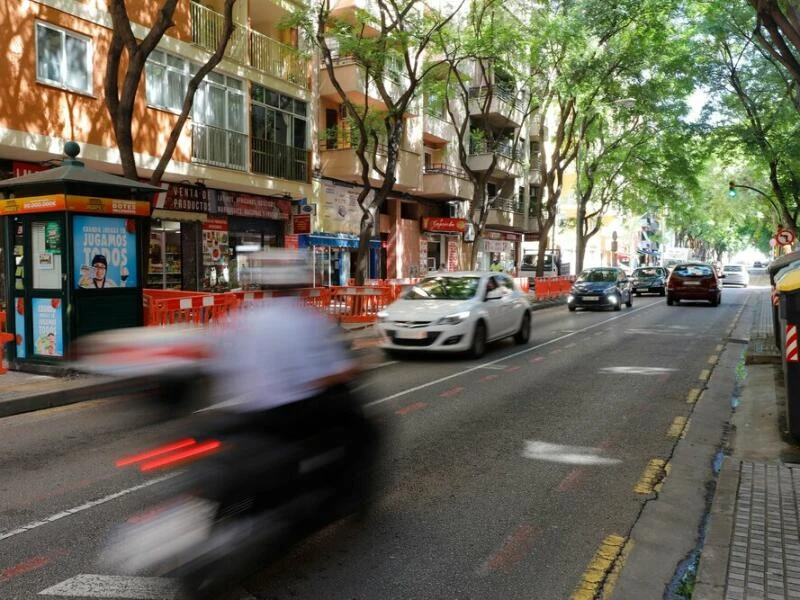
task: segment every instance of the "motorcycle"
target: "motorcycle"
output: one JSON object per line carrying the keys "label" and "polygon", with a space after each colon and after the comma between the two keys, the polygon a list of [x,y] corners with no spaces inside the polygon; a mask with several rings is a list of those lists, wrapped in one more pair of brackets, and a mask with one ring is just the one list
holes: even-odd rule
{"label": "motorcycle", "polygon": [[215,436],[187,438],[119,460],[119,468],[137,467],[145,473],[179,470],[167,481],[167,500],[131,519],[113,532],[99,559],[103,568],[131,575],[158,575],[173,578],[178,582],[178,597],[184,600],[220,599],[232,585],[266,563],[283,555],[292,544],[335,521],[352,514],[365,515],[374,493],[378,438],[371,423],[353,411],[346,419],[328,421],[302,435],[273,437],[254,433],[251,424],[215,424]]}

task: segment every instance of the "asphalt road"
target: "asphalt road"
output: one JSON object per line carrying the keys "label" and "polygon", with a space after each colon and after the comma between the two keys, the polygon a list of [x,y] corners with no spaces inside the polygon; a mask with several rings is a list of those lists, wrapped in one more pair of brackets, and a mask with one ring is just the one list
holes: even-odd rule
{"label": "asphalt road", "polygon": [[[692,405],[686,400],[711,368],[749,291],[726,288],[721,307],[702,304],[668,307],[660,297],[634,298],[634,306],[617,312],[568,312],[564,306],[534,312],[530,344],[496,343],[483,360],[418,356],[383,363],[369,374],[361,388],[370,413],[386,427],[388,454],[384,467],[385,487],[371,515],[363,523],[345,520],[322,531],[295,547],[288,556],[243,583],[242,588],[257,598],[296,599],[570,598],[586,579],[586,572],[607,536],[626,536],[636,521],[648,493],[634,490],[652,459],[668,459],[676,445],[674,419],[690,416]],[[115,459],[182,436],[187,426],[183,421],[158,422],[159,415],[138,398],[116,398],[0,419],[0,598],[169,598],[162,581],[86,577],[115,575],[100,571],[95,561],[99,547],[110,529],[162,497],[168,483],[114,466]]]}

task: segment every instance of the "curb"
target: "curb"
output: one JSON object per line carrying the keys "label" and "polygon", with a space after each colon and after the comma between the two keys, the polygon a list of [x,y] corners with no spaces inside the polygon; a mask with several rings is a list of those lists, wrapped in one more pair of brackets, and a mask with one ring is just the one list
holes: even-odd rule
{"label": "curb", "polygon": [[153,385],[152,380],[138,377],[136,378],[124,378],[61,389],[14,398],[0,402],[0,418],[57,407],[110,396],[140,392],[152,389]]}

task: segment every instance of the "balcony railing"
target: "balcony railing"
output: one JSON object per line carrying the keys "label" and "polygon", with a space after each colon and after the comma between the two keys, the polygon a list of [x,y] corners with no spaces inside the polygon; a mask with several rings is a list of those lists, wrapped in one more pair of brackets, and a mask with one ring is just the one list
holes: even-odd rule
{"label": "balcony railing", "polygon": [[297,181],[308,181],[308,150],[301,148],[291,147],[268,140],[251,138],[251,166],[252,172]]}
{"label": "balcony railing", "polygon": [[[396,84],[401,84],[408,80],[408,76],[396,62],[387,61],[384,70],[384,75],[386,79]],[[335,66],[358,65],[360,64],[356,57],[349,55],[343,55],[333,52],[332,58],[332,62]]]}
{"label": "balcony railing", "polygon": [[192,123],[192,160],[230,169],[241,170],[247,170],[247,138],[246,134],[201,124]]}
{"label": "balcony railing", "polygon": [[515,144],[509,140],[492,143],[486,140],[471,140],[470,145],[470,155],[490,154],[495,153],[506,158],[517,161],[522,157],[523,149],[521,144]]}
{"label": "balcony railing", "polygon": [[434,164],[425,166],[424,175],[435,174],[443,174],[469,181],[470,180],[467,174],[464,170],[441,163]]}
{"label": "balcony railing", "polygon": [[[323,152],[325,150],[344,149],[356,149],[358,145],[359,137],[357,130],[352,131],[344,130],[330,130],[323,133],[320,139],[320,148]],[[378,143],[376,151],[378,155],[388,155],[388,148],[385,143]],[[369,153],[375,145],[371,139],[367,144],[367,149]]]}
{"label": "balcony railing", "polygon": [[524,202],[521,202],[517,197],[506,197],[496,196],[490,200],[490,204],[491,208],[502,211],[523,214],[524,212]]}
{"label": "balcony railing", "polygon": [[486,86],[473,87],[469,89],[469,97],[475,99],[485,98],[491,92],[493,97],[503,101],[513,106],[523,106],[527,104],[528,100],[528,93],[521,90],[517,91],[500,85],[488,85]]}
{"label": "balcony railing", "polygon": [[[300,54],[298,49],[281,43],[261,33],[235,23],[233,33],[226,49],[226,56],[236,61],[282,80],[288,81],[302,87],[307,87],[308,59]],[[192,39],[193,43],[211,52],[215,51],[223,34],[224,16],[193,1],[191,5],[192,29]]]}

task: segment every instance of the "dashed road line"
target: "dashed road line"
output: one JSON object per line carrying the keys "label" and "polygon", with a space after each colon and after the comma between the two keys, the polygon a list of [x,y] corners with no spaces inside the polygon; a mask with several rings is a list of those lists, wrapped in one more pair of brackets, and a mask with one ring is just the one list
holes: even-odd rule
{"label": "dashed road line", "polygon": [[395,414],[403,416],[413,412],[417,411],[426,407],[428,403],[421,402],[417,402],[402,408],[395,411]]}
{"label": "dashed road line", "polygon": [[710,379],[710,370],[708,369],[703,369],[700,374],[699,380],[703,381],[707,381],[706,382]]}
{"label": "dashed road line", "polygon": [[440,394],[439,393],[439,397],[444,398],[448,398],[453,397],[461,393],[466,388],[459,386],[450,389]]}
{"label": "dashed road line", "polygon": [[698,388],[694,388],[689,391],[686,399],[686,403],[693,404],[697,402],[701,396],[702,390]]}
{"label": "dashed road line", "polygon": [[677,416],[673,421],[668,430],[667,434],[667,438],[673,439],[682,438],[686,429],[688,425],[688,421],[687,417],[681,416]]}
{"label": "dashed road line", "polygon": [[718,355],[714,354],[709,357],[707,362],[712,365],[716,365],[718,361],[719,357]]}

